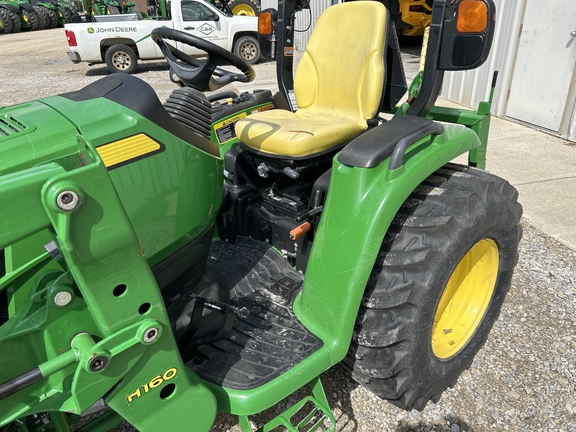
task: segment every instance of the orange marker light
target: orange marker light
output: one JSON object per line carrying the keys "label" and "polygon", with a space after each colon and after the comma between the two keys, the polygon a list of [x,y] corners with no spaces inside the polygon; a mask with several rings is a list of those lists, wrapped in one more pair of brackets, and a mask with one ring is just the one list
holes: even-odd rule
{"label": "orange marker light", "polygon": [[272,33],[272,16],[270,12],[268,11],[264,11],[259,15],[258,20],[258,31],[260,35],[271,35]]}
{"label": "orange marker light", "polygon": [[482,0],[463,0],[458,8],[457,31],[461,33],[478,33],[482,32],[487,28],[488,22],[488,7]]}

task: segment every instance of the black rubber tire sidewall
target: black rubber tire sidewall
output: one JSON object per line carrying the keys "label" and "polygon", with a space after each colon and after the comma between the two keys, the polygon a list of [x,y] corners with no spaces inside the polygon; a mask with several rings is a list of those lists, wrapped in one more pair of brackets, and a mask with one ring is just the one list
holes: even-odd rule
{"label": "black rubber tire sidewall", "polygon": [[39,29],[39,21],[37,16],[35,12],[23,9],[20,11],[22,15],[27,17],[30,31],[35,31]]}
{"label": "black rubber tire sidewall", "polygon": [[50,25],[50,20],[47,13],[46,12],[45,8],[44,8],[40,6],[33,6],[34,10],[35,11],[38,18],[38,22],[39,30],[41,30],[48,29]]}
{"label": "black rubber tire sidewall", "polygon": [[[234,54],[241,58],[248,63],[254,65],[260,60],[261,56],[261,51],[258,42],[256,38],[252,36],[241,36],[236,42],[234,46]],[[242,53],[243,49],[246,44],[255,47],[255,53],[253,59],[247,59]]]}
{"label": "black rubber tire sidewall", "polygon": [[0,29],[0,33],[12,33],[13,29],[13,23],[8,10],[4,8],[0,8],[0,21],[1,19],[0,25],[1,25]]}
{"label": "black rubber tire sidewall", "polygon": [[58,17],[57,13],[54,10],[46,8],[46,12],[49,18],[49,28],[53,29],[58,27]]}
{"label": "black rubber tire sidewall", "polygon": [[[113,73],[122,73],[131,74],[135,72],[137,68],[138,64],[137,63],[138,59],[136,53],[128,46],[121,44],[111,46],[106,52],[105,57],[105,62],[109,70]],[[131,62],[130,66],[126,69],[120,69],[115,66],[113,60],[114,55],[119,52],[123,52],[129,57]]]}
{"label": "black rubber tire sidewall", "polygon": [[[508,183],[483,171],[450,165],[429,178],[409,197],[393,222],[371,276],[358,319],[351,350],[343,364],[358,382],[395,405],[405,409],[423,409],[429,400],[437,401],[444,390],[454,385],[461,373],[469,367],[479,349],[483,346],[498,315],[510,286],[513,269],[517,261],[517,248],[521,233],[519,222],[522,207],[516,201],[517,193]],[[494,240],[499,247],[500,267],[495,289],[484,318],[468,342],[457,354],[446,360],[439,359],[432,353],[431,342],[432,325],[439,300],[454,269],[466,252],[479,241],[486,238]],[[434,187],[434,178],[440,181],[439,186],[449,191],[446,195],[423,195],[417,191]]]}
{"label": "black rubber tire sidewall", "polygon": [[9,17],[12,21],[12,33],[17,33],[21,31],[22,30],[20,17],[19,15],[15,13],[9,12]]}
{"label": "black rubber tire sidewall", "polygon": [[109,14],[114,15],[120,14],[120,10],[119,7],[112,5],[108,4],[107,7]]}

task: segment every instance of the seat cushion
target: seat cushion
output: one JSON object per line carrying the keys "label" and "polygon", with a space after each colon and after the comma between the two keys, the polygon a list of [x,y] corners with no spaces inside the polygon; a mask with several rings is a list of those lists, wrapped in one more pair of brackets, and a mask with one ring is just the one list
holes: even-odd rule
{"label": "seat cushion", "polygon": [[345,118],[325,115],[300,110],[295,113],[284,110],[272,110],[251,115],[237,122],[236,127],[236,133],[241,142],[247,143],[254,150],[265,153],[277,155],[288,155],[296,157],[301,157],[321,152],[337,145],[361,133],[364,127]]}
{"label": "seat cushion", "polygon": [[388,18],[386,9],[381,3],[372,1],[354,1],[331,6],[320,17],[296,71],[294,79],[294,92],[299,109],[294,113],[286,111],[268,111],[251,115],[237,122],[235,129],[240,140],[253,150],[285,157],[298,157],[312,155],[334,147],[359,134],[367,127],[367,120],[376,116],[380,103],[385,75],[384,64]]}

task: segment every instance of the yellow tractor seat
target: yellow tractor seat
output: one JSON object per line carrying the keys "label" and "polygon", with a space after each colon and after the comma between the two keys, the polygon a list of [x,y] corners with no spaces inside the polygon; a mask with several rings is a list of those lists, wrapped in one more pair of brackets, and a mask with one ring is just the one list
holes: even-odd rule
{"label": "yellow tractor seat", "polygon": [[238,121],[235,127],[236,134],[242,143],[255,151],[276,156],[303,157],[326,151],[356,136],[368,127],[366,121],[377,114],[382,95],[385,75],[384,65],[388,17],[386,8],[380,2],[368,1],[356,1],[331,6],[320,16],[301,60],[297,67],[294,79],[294,90],[298,109],[295,113],[284,110],[272,110],[254,114]]}

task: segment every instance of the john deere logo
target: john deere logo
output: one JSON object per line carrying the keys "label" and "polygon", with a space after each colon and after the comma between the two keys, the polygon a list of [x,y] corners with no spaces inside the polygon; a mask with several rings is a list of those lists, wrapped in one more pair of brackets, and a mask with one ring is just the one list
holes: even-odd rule
{"label": "john deere logo", "polygon": [[204,23],[202,26],[198,27],[198,31],[204,34],[204,35],[208,35],[215,31],[216,29],[215,27],[207,23]]}
{"label": "john deere logo", "polygon": [[86,31],[90,34],[93,34],[95,32],[94,29],[95,28],[90,27],[86,29],[88,30]]}

